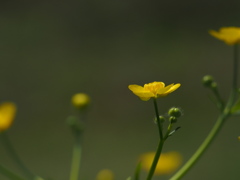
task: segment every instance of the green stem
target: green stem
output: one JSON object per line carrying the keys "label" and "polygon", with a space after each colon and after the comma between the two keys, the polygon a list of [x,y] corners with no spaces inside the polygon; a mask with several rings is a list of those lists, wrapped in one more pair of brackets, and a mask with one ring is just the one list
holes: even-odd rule
{"label": "green stem", "polygon": [[168,127],[168,129],[164,137],[164,141],[168,138],[172,128],[173,123],[172,125],[171,121]]}
{"label": "green stem", "polygon": [[234,45],[234,55],[233,70],[233,89],[237,90],[237,86],[238,72],[238,45],[236,45],[238,44]]}
{"label": "green stem", "polygon": [[23,178],[13,172],[9,170],[5,167],[1,165],[0,166],[0,173],[4,175],[10,179],[13,180],[27,180]]}
{"label": "green stem", "polygon": [[193,155],[181,169],[169,180],[178,180],[186,174],[190,169],[197,161],[199,159],[209,146],[220,130],[225,121],[229,116],[229,112],[228,114],[224,114],[220,115],[214,126],[210,132],[207,137],[197,150]]}
{"label": "green stem", "polygon": [[160,139],[162,142],[163,138],[162,126],[159,116],[158,107],[157,103],[156,98],[153,98],[155,111],[156,115],[158,128],[159,132]]}
{"label": "green stem", "polygon": [[151,180],[153,176],[158,162],[161,154],[164,143],[164,141],[162,140],[160,140],[159,143],[155,156],[149,172],[147,178],[147,180]]}
{"label": "green stem", "polygon": [[134,176],[134,180],[139,180],[139,178],[142,164],[141,166],[141,161],[137,166],[135,170]]}
{"label": "green stem", "polygon": [[238,69],[238,47],[236,44],[234,47],[233,70],[233,76],[232,91],[229,98],[226,106],[224,110],[221,114],[217,120],[215,124],[210,132],[207,137],[201,145],[193,155],[181,169],[169,180],[178,180],[186,174],[190,169],[197,161],[199,159],[209,146],[218,133],[222,127],[225,121],[230,115],[231,109],[237,96],[237,89]]}
{"label": "green stem", "polygon": [[1,133],[2,141],[6,149],[10,156],[11,157],[12,157],[16,164],[19,168],[26,176],[27,177],[30,179],[34,179],[35,175],[27,168],[18,155],[13,146],[9,138],[8,137],[6,132],[3,132]]}
{"label": "green stem", "polygon": [[72,163],[71,167],[70,180],[78,180],[79,176],[79,172],[81,159],[81,149],[80,136],[77,136],[75,141],[76,141],[74,145],[73,150]]}
{"label": "green stem", "polygon": [[165,142],[163,137],[162,126],[159,116],[158,108],[156,98],[152,99],[154,100],[154,105],[157,121],[158,128],[159,132],[160,139],[158,147],[152,164],[149,172],[147,178],[147,180],[151,180],[153,176],[158,162],[161,154],[164,143]]}

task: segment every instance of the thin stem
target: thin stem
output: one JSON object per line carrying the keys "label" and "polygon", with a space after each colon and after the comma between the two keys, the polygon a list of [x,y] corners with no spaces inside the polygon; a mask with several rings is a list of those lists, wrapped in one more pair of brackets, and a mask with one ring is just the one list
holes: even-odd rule
{"label": "thin stem", "polygon": [[210,132],[207,137],[197,150],[193,155],[181,169],[169,180],[178,180],[186,174],[190,169],[197,161],[199,159],[209,146],[220,130],[225,121],[229,116],[229,113],[227,114],[220,115],[218,119]]}
{"label": "thin stem", "polygon": [[70,180],[78,180],[79,176],[79,172],[81,159],[81,152],[82,152],[80,140],[80,135],[76,135],[75,142],[73,149],[72,163],[71,168],[70,176]]}
{"label": "thin stem", "polygon": [[237,97],[237,88],[238,72],[238,45],[236,45],[238,44],[234,45],[234,50],[233,65],[233,76],[232,89],[231,93],[227,106],[227,108],[224,108],[227,110],[232,107],[235,102],[235,101]]}
{"label": "thin stem", "polygon": [[0,173],[4,175],[12,180],[27,180],[23,178],[13,172],[9,170],[5,167],[1,165],[0,166]]}
{"label": "thin stem", "polygon": [[172,125],[171,121],[169,125],[168,124],[168,129],[164,137],[164,141],[168,138],[172,128],[173,123]]}
{"label": "thin stem", "polygon": [[233,70],[233,76],[232,91],[228,100],[227,104],[221,114],[217,120],[215,124],[210,132],[207,137],[201,145],[193,155],[181,169],[169,180],[178,180],[186,174],[190,169],[197,161],[199,159],[209,146],[218,133],[222,127],[225,121],[230,115],[231,109],[237,96],[237,89],[238,69],[238,47],[236,44],[234,47]]}
{"label": "thin stem", "polygon": [[147,180],[151,180],[153,176],[158,162],[161,154],[164,143],[164,141],[162,140],[160,140],[159,143],[155,156],[151,167],[147,177]]}
{"label": "thin stem", "polygon": [[33,179],[35,176],[25,165],[20,158],[14,148],[9,138],[8,137],[6,132],[3,132],[1,133],[2,141],[6,149],[10,156],[11,157],[12,157],[18,167],[29,179]]}
{"label": "thin stem", "polygon": [[163,137],[162,126],[159,116],[158,108],[156,98],[152,99],[154,100],[154,105],[157,121],[158,128],[159,132],[160,139],[156,153],[153,161],[149,172],[147,178],[147,180],[151,180],[153,176],[158,162],[161,154],[164,143],[165,142]]}
{"label": "thin stem", "polygon": [[236,45],[238,44],[234,45],[234,55],[233,70],[233,89],[236,90],[237,90],[237,86],[238,72],[238,45]]}
{"label": "thin stem", "polygon": [[140,161],[135,170],[134,176],[134,180],[139,180],[139,178],[142,164],[141,166],[141,162]]}
{"label": "thin stem", "polygon": [[157,103],[156,98],[153,98],[155,111],[156,115],[158,128],[159,132],[160,139],[162,142],[163,138],[162,126],[159,116],[158,107]]}

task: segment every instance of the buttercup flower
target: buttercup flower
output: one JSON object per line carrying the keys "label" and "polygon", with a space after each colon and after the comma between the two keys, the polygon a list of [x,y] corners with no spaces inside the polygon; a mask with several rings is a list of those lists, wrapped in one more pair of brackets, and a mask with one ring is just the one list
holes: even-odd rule
{"label": "buttercup flower", "polygon": [[[171,152],[163,153],[161,155],[155,170],[155,175],[169,174],[177,169],[180,165],[182,161],[182,157],[178,152],[172,151]],[[155,152],[147,152],[149,153],[145,153],[139,157],[142,165],[142,169],[148,172],[150,170],[155,154]]]}
{"label": "buttercup flower", "polygon": [[0,132],[7,130],[11,125],[15,116],[16,112],[16,105],[14,103],[10,102],[5,102],[0,105]]}
{"label": "buttercup flower", "polygon": [[114,180],[114,175],[112,171],[108,169],[104,169],[100,171],[99,171],[97,175],[96,180]]}
{"label": "buttercup flower", "polygon": [[78,93],[74,95],[73,94],[72,101],[73,106],[74,106],[79,109],[81,109],[87,106],[90,102],[90,98],[87,94],[83,93]]}
{"label": "buttercup flower", "polygon": [[157,81],[150,83],[144,85],[143,87],[138,85],[129,85],[128,88],[136,95],[142,100],[145,101],[149,100],[151,98],[165,97],[166,96],[174,91],[179,88],[181,84],[172,84],[165,87],[165,84],[162,82],[155,82]]}
{"label": "buttercup flower", "polygon": [[231,45],[237,44],[240,43],[240,28],[238,27],[224,27],[220,28],[219,32],[212,30],[209,31],[210,34],[216,38],[225,42],[226,44]]}

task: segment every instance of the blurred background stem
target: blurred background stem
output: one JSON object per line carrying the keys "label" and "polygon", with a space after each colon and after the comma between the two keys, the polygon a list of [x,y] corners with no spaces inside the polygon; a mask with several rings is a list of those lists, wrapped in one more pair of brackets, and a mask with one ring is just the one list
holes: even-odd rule
{"label": "blurred background stem", "polygon": [[9,170],[5,167],[1,165],[0,166],[0,173],[4,175],[10,179],[11,180],[27,180],[23,178],[13,172]]}
{"label": "blurred background stem", "polygon": [[75,142],[73,149],[72,163],[71,167],[70,180],[78,180],[79,176],[80,165],[81,159],[81,150],[80,135],[76,135]]}
{"label": "blurred background stem", "polygon": [[226,106],[224,108],[212,129],[204,141],[193,155],[185,164],[170,180],[178,180],[182,178],[191,168],[203,154],[209,146],[218,133],[222,127],[226,119],[230,116],[231,116],[231,110],[233,106],[237,99],[237,89],[238,69],[238,46],[239,45],[235,44],[233,50],[233,75],[232,90]]}
{"label": "blurred background stem", "polygon": [[27,178],[31,180],[34,179],[35,175],[27,168],[18,155],[13,146],[6,132],[3,132],[0,134],[1,138],[3,144],[6,149],[6,150],[9,155],[14,161],[18,167],[24,174]]}

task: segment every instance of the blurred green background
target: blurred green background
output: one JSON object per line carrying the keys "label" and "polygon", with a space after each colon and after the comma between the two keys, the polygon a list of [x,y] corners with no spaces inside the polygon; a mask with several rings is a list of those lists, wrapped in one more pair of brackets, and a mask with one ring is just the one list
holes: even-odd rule
{"label": "blurred green background", "polygon": [[[109,168],[116,174],[116,180],[124,180],[134,172],[138,157],[142,153],[155,150],[158,142],[158,135],[157,128],[153,122],[154,111],[152,102],[142,102],[126,88],[130,84],[142,84],[160,80],[167,84],[174,83],[181,83],[183,87],[167,97],[158,100],[161,114],[165,114],[170,107],[175,106],[181,107],[185,112],[178,124],[182,129],[166,142],[164,152],[175,150],[181,152],[185,162],[198,147],[209,131],[217,118],[218,111],[208,98],[210,92],[201,85],[201,79],[204,74],[212,74],[219,84],[220,91],[224,98],[228,97],[231,84],[232,70],[232,48],[208,35],[208,30],[212,29],[217,30],[223,26],[240,26],[239,11],[240,1],[236,0],[202,1],[179,1],[175,0],[169,1],[119,1],[93,1],[89,0],[77,1],[15,1],[2,0],[0,4],[0,57],[1,61],[0,80],[0,101],[14,101],[18,107],[18,112],[14,123],[8,133],[19,154],[32,171],[44,177],[59,180],[69,179],[73,140],[71,132],[65,122],[68,116],[76,114],[70,103],[71,96],[75,93],[84,92],[91,96],[92,102],[88,115],[87,126],[84,136],[83,158],[80,172],[82,180],[94,180],[98,171],[104,168]],[[183,179],[188,180],[213,180],[239,179],[240,153],[240,143],[237,138],[240,134],[240,121],[238,116],[229,120],[214,142],[203,157]],[[6,151],[1,146],[0,151],[1,163],[14,170],[19,172],[7,155]],[[169,179],[170,176],[155,177],[155,179]],[[0,175],[1,180],[6,179]]]}

